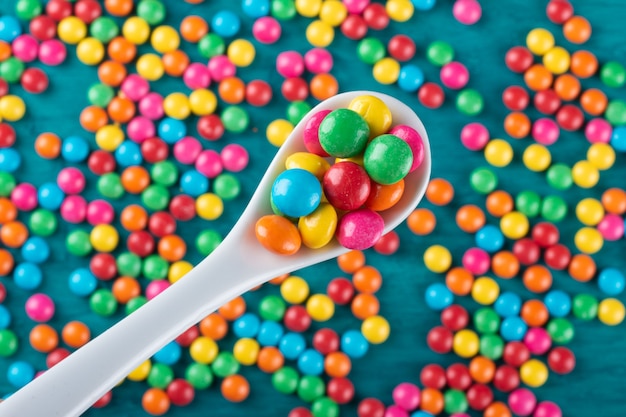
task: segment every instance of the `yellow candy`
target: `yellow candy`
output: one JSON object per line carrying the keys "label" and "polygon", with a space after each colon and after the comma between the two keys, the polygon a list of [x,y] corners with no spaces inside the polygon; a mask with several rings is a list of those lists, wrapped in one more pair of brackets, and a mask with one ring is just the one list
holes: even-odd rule
{"label": "yellow candy", "polygon": [[77,57],[83,64],[88,65],[96,65],[100,63],[104,57],[105,53],[104,45],[96,38],[89,37],[82,40],[78,43],[77,50]]}
{"label": "yellow candy", "polygon": [[175,92],[168,95],[163,101],[163,108],[166,115],[175,119],[182,120],[186,119],[191,113],[191,109],[188,97],[184,94],[179,92]]}
{"label": "yellow candy", "polygon": [[320,12],[322,4],[322,0],[295,0],[295,6],[296,10],[301,16],[312,18],[317,16]]}
{"label": "yellow candy", "polygon": [[551,32],[545,29],[541,28],[537,28],[530,31],[527,36],[526,41],[527,46],[530,51],[536,55],[542,55],[544,54],[554,47],[555,42],[554,37]]}
{"label": "yellow candy", "polygon": [[229,44],[227,51],[227,55],[229,59],[235,66],[240,67],[247,67],[254,61],[256,53],[255,48],[253,44],[247,40],[243,39],[236,39]]}
{"label": "yellow candy", "polygon": [[578,203],[576,207],[576,216],[580,222],[587,226],[594,226],[598,224],[603,218],[605,213],[604,208],[601,202],[595,199],[591,198],[585,198]]}
{"label": "yellow candy", "polygon": [[488,277],[479,277],[474,281],[471,292],[473,299],[478,303],[484,305],[490,305],[494,303],[498,297],[500,293],[500,288],[496,281]]}
{"label": "yellow candy", "polygon": [[189,348],[189,352],[192,359],[196,362],[203,364],[209,364],[213,362],[219,352],[219,348],[216,342],[210,338],[201,336],[194,340],[191,344]]}
{"label": "yellow candy", "polygon": [[110,152],[112,152],[116,150],[124,140],[125,135],[123,131],[119,126],[115,125],[106,125],[97,130],[95,137],[96,144],[103,150]]}
{"label": "yellow candy", "polygon": [[405,22],[413,16],[414,12],[414,8],[413,3],[409,0],[387,0],[385,7],[387,13],[390,19],[399,22]]}
{"label": "yellow candy", "polygon": [[101,252],[111,252],[116,249],[119,241],[119,236],[116,228],[108,224],[101,224],[94,226],[90,234],[90,242],[92,246],[96,251]]}
{"label": "yellow candy", "polygon": [[615,326],[619,324],[624,320],[626,312],[624,305],[622,302],[614,298],[608,298],[601,301],[598,308],[598,317],[601,322],[606,325],[611,326]]}
{"label": "yellow candy", "polygon": [[603,244],[603,238],[601,234],[597,229],[590,227],[583,227],[577,231],[574,237],[574,242],[576,247],[582,252],[588,254],[593,254],[598,252],[602,248]]}
{"label": "yellow candy", "polygon": [[329,24],[323,21],[319,20],[314,20],[308,25],[305,33],[307,41],[312,45],[316,47],[322,48],[326,47],[332,43],[334,39],[334,28]]}
{"label": "yellow candy", "polygon": [[282,145],[293,130],[294,126],[289,121],[282,119],[276,119],[269,124],[266,129],[266,137],[269,142],[274,146],[279,147]]}
{"label": "yellow candy", "polygon": [[317,249],[323,247],[331,241],[335,233],[337,225],[337,214],[335,208],[331,205],[327,203],[321,203],[314,212],[306,216],[300,217],[298,224],[298,228],[304,245],[312,249]]}
{"label": "yellow candy", "polygon": [[145,380],[148,376],[152,367],[150,359],[146,360],[136,368],[128,374],[127,379],[131,380],[136,382]]}
{"label": "yellow candy", "polygon": [[611,145],[604,143],[593,143],[589,148],[587,152],[587,160],[599,170],[606,170],[611,168],[614,164],[616,156],[615,151]]}
{"label": "yellow candy", "polygon": [[465,358],[470,358],[476,355],[479,351],[479,340],[478,335],[473,331],[468,329],[464,329],[459,331],[454,335],[453,342],[453,351],[459,356]]}
{"label": "yellow candy", "polygon": [[424,261],[427,268],[431,271],[437,273],[441,273],[445,272],[450,268],[452,261],[452,256],[449,250],[443,246],[439,245],[434,245],[425,250],[423,257]]}
{"label": "yellow candy", "polygon": [[320,322],[324,322],[328,320],[333,316],[335,311],[335,307],[334,303],[331,298],[324,294],[313,294],[307,301],[306,306],[306,310],[313,320]]}
{"label": "yellow candy", "polygon": [[73,16],[69,16],[62,19],[59,23],[57,27],[57,33],[60,39],[64,42],[68,44],[76,44],[86,37],[87,33],[87,26],[82,20],[77,17]]}
{"label": "yellow candy", "polygon": [[361,332],[368,342],[375,344],[379,344],[383,343],[388,339],[390,332],[390,326],[387,320],[380,316],[372,316],[365,319],[362,323],[361,328]]}
{"label": "yellow candy", "polygon": [[13,95],[6,95],[0,98],[0,117],[5,120],[10,121],[16,121],[20,120],[24,116],[26,109],[25,103],[20,97]]}
{"label": "yellow candy", "polygon": [[294,304],[299,304],[305,301],[309,294],[309,287],[307,282],[303,278],[296,276],[290,276],[281,284],[280,288],[280,292],[283,299],[289,303]]}
{"label": "yellow candy", "polygon": [[516,240],[521,238],[525,236],[528,232],[529,226],[528,218],[522,213],[515,211],[513,211],[506,214],[501,218],[500,223],[500,228],[502,232],[507,238]]}
{"label": "yellow candy", "polygon": [[297,152],[290,155],[286,160],[285,165],[286,169],[291,169],[296,168],[303,169],[313,174],[320,180],[322,180],[326,171],[330,168],[330,164],[323,157],[307,152]]}
{"label": "yellow candy", "polygon": [[364,156],[365,155],[361,154],[348,158],[335,158],[335,163],[344,162],[352,162],[357,164],[361,166],[364,166]]}
{"label": "yellow candy", "polygon": [[387,57],[380,60],[376,62],[373,68],[373,76],[376,81],[382,84],[391,84],[397,81],[400,71],[400,64],[395,59]]}
{"label": "yellow candy", "polygon": [[588,161],[578,161],[572,168],[572,176],[573,182],[577,185],[582,188],[592,188],[598,183],[599,179],[599,173],[598,168]]}
{"label": "yellow candy", "polygon": [[544,171],[550,166],[551,162],[551,154],[549,150],[544,146],[540,144],[530,144],[525,150],[523,154],[523,162],[526,167],[530,170],[535,172],[539,172]]}
{"label": "yellow candy", "polygon": [[180,38],[178,33],[175,29],[170,26],[163,25],[158,27],[153,30],[151,37],[151,44],[154,49],[162,54],[176,50],[180,44]]}
{"label": "yellow candy", "polygon": [[189,104],[191,111],[194,115],[201,116],[212,114],[215,110],[217,106],[217,98],[214,93],[210,90],[206,89],[197,89],[192,92],[189,96]]}
{"label": "yellow candy", "polygon": [[145,43],[148,39],[150,35],[150,28],[148,23],[144,19],[140,17],[135,16],[127,19],[124,23],[122,27],[122,33],[125,38],[130,42],[136,45],[140,45]]}
{"label": "yellow candy", "polygon": [[548,378],[548,374],[549,374],[547,366],[539,360],[535,359],[530,359],[523,364],[520,368],[520,378],[524,384],[535,388],[544,385]]}
{"label": "yellow candy", "polygon": [[487,162],[493,166],[500,167],[504,167],[508,165],[511,161],[513,157],[513,149],[510,144],[506,141],[502,139],[491,139],[485,147],[484,151],[484,155]]}
{"label": "yellow candy", "polygon": [[349,103],[348,109],[355,111],[365,119],[370,129],[370,137],[375,137],[387,133],[391,126],[392,122],[392,115],[390,110],[386,104],[380,98],[369,95],[365,95],[363,96],[358,96]]}
{"label": "yellow candy", "polygon": [[161,60],[156,54],[149,53],[143,55],[137,60],[136,67],[137,73],[147,80],[150,81],[154,81],[158,80],[163,76],[164,72],[164,68],[163,64]]}
{"label": "yellow candy", "polygon": [[554,74],[559,75],[567,72],[570,66],[570,55],[568,51],[561,47],[557,46],[547,51],[543,57],[543,64],[548,70]]}
{"label": "yellow candy", "polygon": [[193,265],[187,261],[181,260],[183,261],[178,261],[171,264],[168,273],[168,279],[170,283],[174,283],[180,279],[190,271],[193,269]]}
{"label": "yellow candy", "polygon": [[256,340],[249,338],[242,338],[236,341],[233,350],[233,355],[237,361],[243,365],[253,365],[256,363],[260,349],[260,345]]}
{"label": "yellow candy", "polygon": [[326,23],[334,27],[338,26],[344,21],[348,14],[346,6],[339,0],[326,0],[322,5],[319,14],[319,18]]}
{"label": "yellow candy", "polygon": [[224,207],[223,202],[221,198],[215,194],[211,193],[205,193],[197,198],[196,203],[196,211],[198,216],[206,220],[214,220],[218,218],[222,215]]}

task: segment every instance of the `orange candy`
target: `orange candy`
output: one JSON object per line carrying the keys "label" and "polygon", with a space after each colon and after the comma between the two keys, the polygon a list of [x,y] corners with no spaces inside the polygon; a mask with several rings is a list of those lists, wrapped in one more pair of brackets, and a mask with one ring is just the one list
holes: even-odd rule
{"label": "orange candy", "polygon": [[425,193],[427,200],[436,205],[443,206],[449,204],[452,200],[454,196],[454,189],[452,185],[446,180],[441,178],[436,178],[430,180]]}
{"label": "orange candy", "polygon": [[259,352],[257,359],[257,365],[263,372],[270,373],[274,373],[283,366],[284,362],[284,358],[280,350],[275,347],[271,346],[264,346]]}
{"label": "orange candy", "polygon": [[100,128],[104,126],[108,123],[108,118],[107,114],[105,110],[97,106],[88,106],[82,110],[79,120],[82,127],[86,130],[90,132],[96,132]]}
{"label": "orange candy", "polygon": [[99,65],[98,70],[98,76],[101,82],[109,86],[114,87],[118,87],[122,83],[125,78],[127,73],[126,69],[122,63],[114,61],[105,61]]}
{"label": "orange candy", "polygon": [[514,207],[514,202],[512,196],[508,192],[501,190],[495,190],[488,195],[486,199],[486,208],[489,213],[493,216],[499,218],[512,211]]}
{"label": "orange candy", "polygon": [[[224,338],[228,332],[228,324],[225,318],[221,314],[213,313],[201,320],[199,324],[199,328],[200,332],[203,336],[208,337],[216,341],[220,340]],[[245,311],[245,304],[244,309]]]}
{"label": "orange candy", "polygon": [[131,62],[135,57],[137,52],[135,44],[129,41],[125,38],[120,36],[115,38],[111,40],[107,48],[107,52],[110,58],[114,61],[123,64],[127,64]]}
{"label": "orange candy", "polygon": [[352,250],[341,255],[337,258],[337,262],[339,267],[343,272],[348,273],[353,273],[365,265],[365,256],[363,252],[359,250]]}
{"label": "orange candy", "polygon": [[117,97],[113,98],[109,103],[107,107],[107,112],[111,118],[115,122],[122,123],[126,123],[130,121],[134,116],[136,111],[135,105],[130,99],[123,97]]}
{"label": "orange candy", "polygon": [[580,100],[581,107],[588,113],[595,116],[599,116],[603,114],[608,104],[608,100],[605,94],[599,89],[592,88],[587,90],[581,95]]}
{"label": "orange candy", "polygon": [[14,265],[14,259],[10,252],[4,249],[0,249],[0,276],[6,276],[12,272]]}
{"label": "orange candy", "polygon": [[547,89],[552,85],[553,79],[553,74],[546,68],[540,64],[535,64],[525,71],[524,76],[524,80],[526,84],[531,90],[535,91],[539,91]]}
{"label": "orange candy", "polygon": [[522,307],[520,314],[521,317],[528,326],[537,327],[543,326],[547,322],[549,318],[549,312],[543,301],[532,299],[525,302]]}
{"label": "orange candy", "polygon": [[346,377],[350,373],[351,369],[351,361],[349,357],[344,353],[339,351],[329,353],[325,358],[324,363],[324,368],[327,375],[331,377],[336,378]]}
{"label": "orange candy", "polygon": [[338,83],[335,77],[328,73],[320,73],[322,74],[317,74],[311,79],[310,83],[310,87],[311,95],[316,99],[321,101],[331,97],[337,94],[339,89]]}
{"label": "orange candy", "polygon": [[145,391],[142,397],[142,406],[146,412],[152,415],[161,415],[165,414],[169,410],[171,402],[166,392],[159,388],[150,388]]}
{"label": "orange candy", "polygon": [[617,188],[608,188],[602,195],[601,200],[602,204],[607,212],[614,214],[621,215],[626,212],[626,193],[623,189]]}
{"label": "orange candy", "polygon": [[0,62],[2,62],[8,59],[12,54],[12,48],[10,44],[4,41],[0,41]]}
{"label": "orange candy", "polygon": [[249,396],[250,388],[249,384],[246,378],[240,375],[229,375],[222,381],[221,388],[221,392],[225,399],[232,402],[242,402]]}
{"label": "orange candy", "polygon": [[239,296],[230,301],[222,306],[218,310],[219,314],[225,319],[229,321],[234,321],[246,312],[246,303],[243,297]]}
{"label": "orange candy", "polygon": [[494,362],[490,359],[486,357],[482,356],[475,356],[470,362],[468,369],[471,376],[474,381],[478,383],[485,384],[489,384],[493,379],[496,370],[496,366]]}
{"label": "orange candy", "polygon": [[141,293],[141,287],[139,283],[135,278],[127,276],[121,276],[115,280],[112,286],[112,292],[117,301],[122,304],[126,304],[132,299],[140,295]]}
{"label": "orange candy", "polygon": [[511,411],[509,409],[503,402],[495,401],[486,408],[484,412],[483,417],[512,417]]}
{"label": "orange candy", "polygon": [[199,16],[191,15],[184,18],[181,22],[179,30],[181,37],[189,42],[194,43],[198,42],[203,37],[208,33],[208,25],[205,19]]}
{"label": "orange candy", "polygon": [[377,315],[380,309],[380,304],[378,299],[375,295],[363,293],[356,295],[353,299],[351,303],[351,310],[354,316],[362,320]]}
{"label": "orange candy", "polygon": [[11,200],[4,197],[0,197],[0,224],[4,224],[14,220],[17,218],[17,209]]}
{"label": "orange candy", "polygon": [[382,277],[379,271],[375,268],[371,266],[364,266],[355,272],[352,278],[353,285],[359,292],[364,293],[372,294],[377,292],[380,288],[382,284]]}
{"label": "orange candy", "polygon": [[121,17],[130,14],[132,10],[134,5],[132,0],[105,0],[104,4],[106,11],[115,16]]}
{"label": "orange candy", "polygon": [[445,280],[447,288],[455,295],[463,296],[468,295],[471,291],[474,281],[474,277],[471,272],[466,269],[462,267],[454,267],[446,273],[446,278]]}
{"label": "orange candy", "polygon": [[591,280],[594,276],[596,272],[596,264],[594,260],[589,255],[585,254],[576,254],[571,258],[570,263],[568,267],[568,272],[572,278],[578,281],[583,282],[587,282]]}
{"label": "orange candy", "polygon": [[139,194],[147,188],[150,183],[150,176],[148,172],[144,167],[140,166],[131,166],[126,168],[125,168],[120,177],[122,185],[127,192],[135,194]]}
{"label": "orange candy", "polygon": [[29,341],[32,347],[37,351],[46,353],[51,351],[55,349],[58,345],[59,340],[57,331],[54,328],[47,324],[37,324],[30,332],[29,337]]}
{"label": "orange candy", "polygon": [[63,342],[70,347],[74,348],[78,348],[86,344],[90,340],[91,336],[89,327],[85,324],[79,321],[70,321],[63,327],[61,335]]}
{"label": "orange candy", "polygon": [[158,252],[161,257],[170,262],[175,262],[181,260],[185,256],[187,247],[185,241],[180,237],[176,235],[168,235],[161,238],[158,243]]}
{"label": "orange candy", "polygon": [[578,78],[570,74],[563,74],[556,78],[554,85],[554,90],[559,97],[560,98],[565,101],[569,101],[573,100],[577,98],[580,92],[580,82]]}
{"label": "orange candy", "polygon": [[122,211],[120,217],[120,221],[122,225],[126,230],[131,232],[136,231],[142,230],[146,228],[148,221],[148,214],[144,208],[136,204],[132,204],[125,207]]}
{"label": "orange candy", "polygon": [[239,78],[234,76],[225,78],[219,83],[218,88],[218,93],[221,99],[227,103],[232,104],[239,104],[244,100],[245,96],[245,85],[243,81]]}
{"label": "orange candy", "polygon": [[537,293],[543,293],[547,291],[551,288],[552,282],[552,275],[550,271],[545,267],[541,265],[532,265],[525,270],[523,274],[523,282],[527,289],[532,292]]}
{"label": "orange candy", "polygon": [[437,415],[441,413],[444,407],[444,397],[440,391],[432,388],[426,388],[421,391],[420,409],[429,413],[433,415]]}
{"label": "orange candy", "polygon": [[495,275],[500,278],[506,279],[510,279],[516,276],[519,271],[520,265],[518,258],[510,251],[500,251],[493,255],[491,263],[491,268]]}
{"label": "orange candy", "polygon": [[0,231],[0,241],[6,246],[12,248],[17,248],[21,247],[29,236],[29,232],[27,227],[19,221],[15,220],[6,223],[1,226]]}
{"label": "orange candy", "polygon": [[255,233],[258,240],[267,250],[282,255],[291,255],[296,253],[301,247],[301,237],[297,228],[294,224],[284,217],[276,215],[267,215],[260,218],[255,225]]}
{"label": "orange candy", "polygon": [[571,57],[570,70],[573,74],[580,78],[588,78],[594,75],[598,68],[598,62],[596,57],[593,53],[584,50],[580,50],[573,53]]}
{"label": "orange candy", "polygon": [[178,77],[182,76],[184,72],[189,65],[190,61],[188,55],[184,52],[180,50],[173,50],[175,51],[168,52],[163,55],[162,58],[163,67],[166,74],[174,77]]}
{"label": "orange candy", "polygon": [[436,225],[436,218],[432,211],[424,208],[420,208],[415,210],[408,216],[407,221],[407,226],[414,234],[422,236],[430,234],[434,229]]}
{"label": "orange candy", "polygon": [[394,206],[401,198],[404,192],[404,188],[405,184],[403,179],[393,184],[383,185],[373,182],[372,183],[373,187],[371,188],[369,196],[365,203],[365,206],[375,211],[383,211]]}
{"label": "orange candy", "polygon": [[291,274],[287,273],[282,275],[281,275],[271,279],[271,280],[268,281],[269,283],[274,285],[278,285],[282,284],[283,281],[287,279],[290,275]]}
{"label": "orange candy", "polygon": [[563,28],[563,33],[565,38],[572,43],[579,44],[585,43],[589,39],[591,35],[592,31],[591,25],[587,19],[581,16],[573,16],[564,23]]}
{"label": "orange candy", "polygon": [[60,154],[62,145],[61,139],[56,135],[52,133],[41,133],[36,139],[34,145],[35,152],[41,157],[47,159],[53,159],[57,158]]}
{"label": "orange candy", "polygon": [[521,139],[526,137],[530,133],[531,125],[530,120],[527,115],[521,112],[510,112],[506,117],[504,123],[504,128],[507,134],[512,137],[516,139]]}
{"label": "orange candy", "polygon": [[456,217],[456,222],[460,229],[468,233],[474,233],[484,226],[486,220],[484,212],[479,207],[474,205],[469,204],[461,207],[457,210]]}

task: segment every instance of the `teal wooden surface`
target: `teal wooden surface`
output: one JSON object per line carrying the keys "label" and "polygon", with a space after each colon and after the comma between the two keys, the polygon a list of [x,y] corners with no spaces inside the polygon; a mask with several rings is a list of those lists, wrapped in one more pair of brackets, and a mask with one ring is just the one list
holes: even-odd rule
{"label": "teal wooden surface", "polygon": [[[395,33],[409,34],[417,43],[417,54],[411,62],[421,66],[428,81],[438,81],[438,69],[427,62],[424,50],[432,40],[445,40],[454,47],[457,59],[468,66],[471,76],[469,86],[481,92],[486,101],[482,115],[473,118],[460,114],[453,105],[456,93],[448,90],[445,105],[436,111],[422,107],[414,94],[401,91],[397,86],[382,86],[372,79],[370,66],[357,60],[355,43],[338,32],[330,49],[336,62],[332,73],[338,79],[341,91],[371,89],[394,95],[412,106],[422,119],[429,133],[433,158],[433,177],[444,177],[455,185],[455,198],[449,206],[436,208],[425,201],[420,205],[434,210],[439,221],[434,233],[426,237],[416,237],[403,224],[398,230],[402,242],[400,250],[389,258],[367,250],[367,261],[382,272],[385,281],[380,292],[381,314],[389,320],[393,332],[386,344],[372,347],[365,358],[354,361],[351,376],[356,385],[357,399],[373,395],[390,404],[392,387],[403,381],[418,382],[420,369],[431,361],[444,365],[460,360],[454,354],[438,355],[426,348],[426,331],[439,323],[439,314],[426,308],[423,291],[430,283],[443,281],[443,276],[428,272],[422,261],[423,250],[433,244],[442,244],[452,251],[455,264],[459,264],[463,251],[473,244],[473,237],[460,231],[453,220],[457,208],[470,203],[484,207],[484,198],[470,189],[467,176],[476,166],[487,166],[482,154],[468,152],[459,142],[459,131],[467,122],[480,121],[488,127],[493,137],[507,138],[501,124],[507,112],[501,101],[502,89],[511,84],[523,85],[522,77],[507,70],[503,58],[509,47],[522,44],[529,29],[545,26],[556,34],[557,43],[572,51],[580,48],[565,41],[558,27],[545,18],[545,1],[531,0],[483,1],[483,17],[476,26],[461,26],[451,15],[452,0],[440,0],[432,11],[416,13],[409,23],[391,23],[386,30],[369,33],[386,43]],[[546,385],[535,391],[539,399],[558,402],[567,417],[607,416],[618,417],[626,413],[626,377],[624,324],[612,329],[596,321],[586,323],[573,319],[577,335],[570,346],[578,358],[575,372],[566,376],[551,375]],[[277,53],[290,49],[304,52],[310,48],[303,33],[308,20],[300,17],[285,23],[280,41],[272,46],[256,44],[257,58],[252,66],[237,71],[245,82],[259,77],[273,83],[275,97],[270,105],[260,109],[249,107],[252,128],[242,135],[228,135],[216,143],[203,142],[205,147],[218,150],[230,142],[246,145],[252,158],[249,167],[237,175],[244,187],[241,196],[226,205],[225,214],[215,222],[194,221],[179,225],[179,231],[190,243],[189,260],[196,263],[200,258],[192,244],[199,228],[212,228],[226,234],[237,218],[276,149],[264,139],[265,128],[272,119],[285,117],[286,102],[278,93],[282,79],[273,68]],[[83,131],[78,123],[78,113],[87,104],[86,89],[97,80],[95,68],[84,67],[76,58],[73,47],[69,47],[69,59],[59,68],[46,68],[52,84],[46,93],[36,97],[23,92],[19,86],[10,87],[27,102],[27,117],[14,124],[18,133],[17,147],[25,161],[16,175],[19,180],[39,184],[53,177],[65,164],[60,160],[42,163],[33,150],[35,135],[49,130],[63,137],[77,133],[90,140],[94,149],[93,135]],[[216,383],[207,391],[197,392],[194,402],[186,408],[172,407],[168,416],[286,416],[291,408],[305,404],[296,397],[279,394],[272,388],[269,376],[252,367],[243,367],[242,373],[251,381],[252,391],[249,399],[241,404],[232,404],[223,399]],[[614,169],[602,174],[599,184],[589,191],[575,187],[560,193],[548,187],[544,174],[529,172],[521,163],[521,153],[532,138],[516,141],[510,139],[516,154],[511,166],[496,170],[502,187],[514,195],[530,188],[541,195],[558,194],[568,201],[568,218],[559,224],[563,242],[573,249],[573,235],[581,225],[573,214],[576,202],[585,197],[600,197],[602,191],[612,186],[625,187],[626,155],[618,154]],[[85,320],[97,334],[123,316],[121,307],[112,320],[98,317],[89,311],[88,301],[68,293],[67,276],[73,269],[87,265],[87,260],[75,258],[65,252],[62,241],[67,233],[77,227],[62,224],[52,239],[52,259],[44,265],[44,283],[41,288],[57,301],[57,312],[51,323],[58,328],[71,319]],[[614,59],[626,64],[626,45],[623,34],[624,3],[619,0],[573,1],[576,12],[588,18],[593,26],[592,39],[581,48],[594,52],[601,63]],[[27,334],[33,324],[22,312],[27,293],[14,287],[10,279],[0,278],[10,293],[6,303],[15,318],[11,326],[20,336],[20,351],[14,358],[0,359],[0,395],[12,391],[5,378],[6,368],[13,359],[26,359],[43,370],[45,357],[28,346]],[[242,16],[241,37],[251,38],[251,19],[243,16],[239,1],[210,0],[196,7],[176,0],[164,1],[168,12],[167,23],[176,26],[185,15],[198,14],[208,18],[216,11],[227,8]],[[113,401],[107,408],[87,412],[91,416],[144,416],[140,403],[146,384],[129,382],[114,390]],[[585,158],[587,143],[582,133],[562,133],[559,142],[551,147],[553,160],[570,164]],[[322,292],[330,279],[342,275],[334,260],[297,272],[308,280],[313,292]],[[614,267],[626,272],[625,245],[623,240],[608,243],[595,258],[599,267]],[[595,281],[585,284],[575,282],[564,273],[555,271],[555,287],[574,295],[584,291],[602,297]],[[361,325],[346,308],[340,308],[328,325],[341,332]],[[152,86],[158,92],[187,91],[180,79],[165,78]],[[610,98],[626,99],[625,89],[608,89],[595,77],[582,83],[584,87],[603,87]],[[260,297],[279,292],[276,286],[268,286],[246,297],[253,312]],[[526,299],[532,296],[517,279],[500,283],[502,288],[517,291]],[[94,175],[87,173],[89,188],[84,195],[89,199],[97,197]],[[15,0],[0,1],[0,14],[13,14]],[[126,196],[114,204],[117,209],[138,201],[137,197]],[[194,46],[183,42],[183,48],[195,60],[201,59]],[[187,353],[175,368],[179,377],[189,360]],[[342,408],[342,415],[356,415],[354,403]],[[459,299],[472,312],[478,307],[471,299]],[[232,336],[222,345],[225,350],[233,346]],[[489,224],[498,224],[495,218],[488,217]],[[506,398],[496,391],[496,399]]]}

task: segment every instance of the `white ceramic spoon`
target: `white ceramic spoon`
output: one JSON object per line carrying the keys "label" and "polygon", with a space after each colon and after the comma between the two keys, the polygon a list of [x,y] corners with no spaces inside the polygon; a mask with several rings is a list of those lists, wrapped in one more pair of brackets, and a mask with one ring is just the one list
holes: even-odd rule
{"label": "white ceramic spoon", "polygon": [[[348,250],[334,241],[322,248],[313,250],[303,247],[297,254],[290,256],[274,255],[261,246],[255,237],[254,226],[258,218],[271,213],[270,192],[274,179],[283,171],[286,158],[294,152],[306,151],[302,138],[304,122],[300,122],[275,156],[240,219],[216,250],[174,285],[15,393],[0,405],[0,417],[69,417],[79,415],[139,365],[171,340],[233,298],[277,276],[336,257]],[[353,98],[362,95],[374,95],[383,100],[392,111],[393,125],[404,124],[416,128],[424,142],[424,160],[420,167],[405,178],[405,190],[402,199],[392,208],[381,213],[385,222],[385,232],[392,230],[412,212],[424,194],[430,176],[431,158],[427,134],[421,121],[411,108],[393,97],[370,91],[356,91],[337,95],[320,103],[311,112],[347,107]]]}

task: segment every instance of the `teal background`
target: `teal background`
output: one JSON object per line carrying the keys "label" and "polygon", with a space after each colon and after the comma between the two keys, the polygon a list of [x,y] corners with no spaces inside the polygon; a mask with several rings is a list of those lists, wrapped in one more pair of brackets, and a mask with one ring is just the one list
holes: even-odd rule
{"label": "teal background", "polygon": [[[369,89],[391,94],[411,105],[422,119],[429,133],[433,158],[433,177],[444,177],[455,185],[455,198],[449,206],[435,208],[425,200],[420,206],[434,209],[438,222],[434,233],[425,237],[414,236],[403,223],[398,229],[402,242],[400,250],[389,258],[367,250],[367,261],[382,272],[385,281],[380,292],[381,314],[388,319],[393,330],[388,342],[380,346],[372,346],[366,357],[354,361],[351,379],[356,383],[356,401],[343,409],[342,415],[355,415],[355,403],[361,398],[373,395],[390,404],[392,387],[403,381],[418,382],[420,369],[431,361],[444,365],[461,360],[452,354],[440,355],[430,352],[425,343],[426,332],[439,323],[439,315],[424,306],[424,290],[430,283],[443,281],[443,277],[425,270],[421,253],[432,244],[443,244],[452,251],[455,264],[459,264],[462,252],[473,244],[473,237],[460,231],[453,220],[457,209],[464,204],[476,204],[484,208],[484,197],[472,192],[467,177],[474,167],[487,165],[481,153],[472,153],[461,146],[458,136],[463,125],[475,120],[486,124],[493,137],[507,138],[501,124],[507,112],[501,101],[502,89],[511,84],[523,85],[522,77],[507,70],[503,59],[508,48],[523,43],[527,32],[534,27],[545,27],[554,32],[558,43],[572,52],[579,48],[565,41],[558,27],[545,18],[545,1],[530,0],[482,1],[484,15],[477,25],[466,27],[451,17],[452,0],[440,0],[432,11],[416,13],[408,23],[392,22],[386,30],[368,33],[386,43],[395,33],[409,34],[417,43],[417,55],[410,61],[423,68],[427,81],[438,81],[438,69],[426,61],[425,50],[430,41],[445,40],[453,45],[458,60],[467,65],[471,75],[469,86],[480,91],[485,99],[484,113],[474,118],[462,115],[454,107],[455,92],[448,90],[445,105],[436,111],[421,107],[414,93],[405,93],[396,86],[382,86],[371,77],[371,67],[357,60],[355,43],[338,32],[330,49],[336,62],[331,73],[338,79],[341,91]],[[539,399],[557,401],[567,417],[620,416],[626,411],[626,377],[624,325],[612,329],[596,321],[585,323],[574,319],[576,336],[570,346],[577,356],[577,369],[568,376],[551,375],[546,385],[535,391]],[[204,147],[218,150],[228,143],[239,143],[247,147],[252,158],[249,167],[237,175],[243,186],[241,196],[227,204],[224,215],[214,223],[197,220],[179,225],[178,231],[189,243],[188,261],[197,262],[200,258],[192,244],[200,228],[213,228],[226,235],[243,209],[276,149],[263,136],[269,121],[285,117],[286,102],[279,93],[282,80],[273,67],[277,53],[290,48],[305,53],[310,47],[303,32],[310,19],[298,17],[283,24],[282,38],[272,46],[256,44],[257,57],[252,66],[237,71],[242,80],[265,79],[274,85],[274,98],[269,106],[259,109],[244,105],[251,115],[251,127],[242,135],[227,134],[218,143],[203,142]],[[86,89],[97,80],[95,68],[88,68],[77,62],[73,47],[68,47],[69,59],[59,68],[45,68],[52,82],[48,91],[40,96],[28,95],[18,86],[11,86],[11,91],[25,98],[28,116],[14,124],[18,134],[17,146],[25,161],[15,177],[38,185],[56,176],[64,164],[62,160],[42,162],[32,149],[37,134],[49,130],[63,137],[77,133],[90,140],[95,150],[93,135],[83,131],[78,122],[79,111],[87,104]],[[305,404],[296,397],[279,394],[271,387],[270,377],[254,367],[241,367],[253,390],[246,402],[234,405],[222,399],[217,382],[209,390],[197,392],[194,402],[185,408],[172,407],[168,416],[286,416],[291,408]],[[559,194],[569,202],[569,215],[559,226],[563,242],[573,249],[573,235],[581,225],[573,214],[576,202],[585,197],[599,197],[604,190],[613,186],[625,187],[626,157],[619,153],[613,170],[602,174],[599,184],[589,191],[573,187],[565,193],[549,189],[544,174],[529,172],[521,162],[521,152],[533,139],[510,140],[517,154],[510,166],[497,170],[501,187],[514,195],[529,188],[542,195]],[[66,281],[70,271],[88,264],[88,259],[76,259],[64,251],[64,236],[76,227],[62,224],[52,239],[52,259],[44,265],[44,283],[40,290],[51,294],[57,303],[57,312],[51,323],[59,330],[71,318],[86,321],[96,335],[124,315],[121,307],[112,319],[99,318],[89,311],[88,301],[69,294]],[[588,18],[594,27],[591,40],[580,48],[593,51],[601,63],[614,59],[626,64],[626,47],[623,34],[624,3],[619,0],[573,1],[576,12]],[[43,370],[45,356],[30,348],[27,338],[33,324],[22,312],[27,293],[14,287],[10,278],[0,278],[10,294],[5,303],[14,315],[11,327],[20,335],[20,351],[14,358],[0,359],[0,393],[5,394],[11,391],[4,376],[10,361],[24,358]],[[101,410],[87,412],[91,416],[144,416],[140,403],[146,384],[129,382],[114,390],[112,404]],[[186,14],[200,14],[209,20],[213,12],[227,8],[242,15],[239,1],[210,0],[196,7],[176,0],[164,1],[168,11],[167,23],[176,26]],[[584,157],[588,145],[582,133],[562,133],[560,141],[551,147],[553,160],[571,165]],[[298,272],[309,281],[313,292],[322,292],[330,279],[342,275],[334,260]],[[595,258],[599,268],[612,266],[626,271],[624,240],[609,242]],[[602,297],[595,283],[576,283],[564,273],[556,272],[554,287],[576,294],[584,291]],[[359,328],[360,324],[346,307],[338,307],[336,316],[325,324],[339,331]],[[181,81],[167,76],[152,86],[158,92],[188,91]],[[625,89],[607,89],[595,78],[583,81],[583,87],[603,87],[610,98],[626,98]],[[279,293],[276,286],[266,286],[262,290],[245,296],[253,312],[261,296]],[[519,292],[526,299],[531,297],[518,279],[500,283],[502,288]],[[81,163],[91,187],[84,195],[89,199],[98,197],[94,178]],[[239,36],[251,39],[251,19],[243,16]],[[0,1],[0,14],[13,13],[15,0]],[[183,49],[195,60],[201,60],[194,45],[183,43]],[[117,208],[138,201],[137,196],[126,196],[115,203]],[[471,299],[456,300],[473,312],[478,306]],[[176,370],[179,377],[189,360],[187,353]],[[230,350],[234,339],[230,338],[219,346]],[[488,223],[497,224],[497,220],[488,216]],[[496,398],[506,398],[496,391]],[[538,114],[530,110],[531,119]]]}

